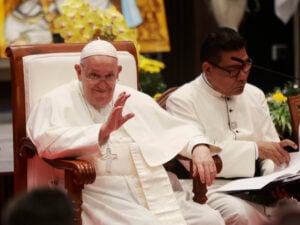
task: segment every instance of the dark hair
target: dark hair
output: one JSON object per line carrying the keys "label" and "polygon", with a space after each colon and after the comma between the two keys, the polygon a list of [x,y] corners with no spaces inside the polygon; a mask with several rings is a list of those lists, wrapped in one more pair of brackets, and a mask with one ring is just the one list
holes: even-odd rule
{"label": "dark hair", "polygon": [[217,29],[209,34],[208,35],[203,42],[202,45],[200,53],[200,58],[201,62],[208,61],[212,61],[218,63],[220,60],[221,53],[225,51],[230,51],[239,50],[246,47],[246,41],[238,32],[231,28],[226,27],[222,27]]}
{"label": "dark hair", "polygon": [[74,216],[73,208],[71,200],[68,195],[61,190],[57,189],[47,188],[41,188],[37,189],[34,189],[28,192],[23,193],[9,201],[3,212],[2,217],[2,224],[5,225],[73,225],[73,214]]}

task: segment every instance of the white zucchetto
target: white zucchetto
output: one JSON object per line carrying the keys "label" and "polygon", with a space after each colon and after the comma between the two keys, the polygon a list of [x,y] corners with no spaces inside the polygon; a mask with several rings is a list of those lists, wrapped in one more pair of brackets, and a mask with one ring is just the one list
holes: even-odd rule
{"label": "white zucchetto", "polygon": [[90,42],[82,49],[80,58],[81,60],[87,57],[91,56],[100,55],[109,56],[117,58],[117,51],[115,47],[109,42],[104,40],[96,40]]}

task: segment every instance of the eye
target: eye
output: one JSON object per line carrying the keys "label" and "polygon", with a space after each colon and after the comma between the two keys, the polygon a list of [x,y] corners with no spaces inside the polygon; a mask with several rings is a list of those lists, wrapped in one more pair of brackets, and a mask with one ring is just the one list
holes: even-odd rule
{"label": "eye", "polygon": [[242,70],[243,68],[243,66],[237,65],[236,66],[232,66],[226,67],[229,69],[227,70],[233,71]]}
{"label": "eye", "polygon": [[105,79],[108,80],[113,80],[114,78],[114,74],[109,74],[105,76]]}
{"label": "eye", "polygon": [[88,75],[88,78],[94,80],[98,80],[99,78],[99,76],[97,74],[93,73],[92,73]]}

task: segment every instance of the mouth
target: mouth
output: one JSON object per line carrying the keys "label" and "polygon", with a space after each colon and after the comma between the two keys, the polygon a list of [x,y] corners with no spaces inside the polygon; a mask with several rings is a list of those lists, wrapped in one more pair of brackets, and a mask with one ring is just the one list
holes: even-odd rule
{"label": "mouth", "polygon": [[95,87],[94,92],[99,93],[104,93],[109,92],[107,90],[103,89],[96,88]]}

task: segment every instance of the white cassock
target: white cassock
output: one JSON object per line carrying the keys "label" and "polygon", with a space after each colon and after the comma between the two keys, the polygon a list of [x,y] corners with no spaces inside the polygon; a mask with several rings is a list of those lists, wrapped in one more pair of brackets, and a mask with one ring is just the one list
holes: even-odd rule
{"label": "white cassock", "polygon": [[[96,181],[92,184],[86,185],[83,191],[83,212],[82,216],[84,225],[97,224],[115,225],[120,224],[140,225],[145,224],[224,224],[223,220],[219,213],[205,205],[201,205],[192,201],[189,192],[178,192],[174,193],[166,172],[161,165],[169,160],[180,152],[186,156],[190,156],[191,147],[196,143],[211,143],[203,136],[199,135],[199,131],[193,127],[180,120],[173,117],[159,106],[151,97],[125,86],[117,85],[114,95],[113,100],[123,91],[131,94],[123,110],[123,114],[133,112],[135,117],[126,122],[123,127],[112,133],[108,145],[111,149],[105,148],[99,149],[98,142],[98,134],[102,124],[109,114],[113,103],[98,111],[86,102],[81,91],[81,83],[76,80],[49,93],[41,98],[30,114],[27,124],[28,135],[37,147],[40,157],[52,158],[74,156],[92,161],[96,169]],[[32,160],[30,167],[33,174],[29,175],[31,187],[38,186],[53,178],[41,173],[41,168],[34,170],[35,166]]]}
{"label": "white cassock", "polygon": [[[279,141],[279,138],[271,119],[264,93],[256,87],[250,84],[246,84],[244,91],[241,95],[229,97],[223,96],[208,85],[202,74],[201,76],[177,89],[169,98],[166,105],[167,109],[170,113],[191,123],[199,128],[205,136],[209,137],[214,144],[221,147],[222,151],[219,154],[222,160],[222,169],[218,176],[226,178],[247,177],[251,177],[255,175],[256,152],[256,141]],[[270,160],[265,160],[261,162],[261,172],[265,174],[272,172],[274,168],[274,163]],[[211,205],[211,201],[217,193],[213,193],[208,199],[208,203],[216,209],[216,205]],[[241,200],[238,204],[244,204]]]}
{"label": "white cassock", "polygon": [[[253,177],[255,172],[256,150],[256,146],[255,142],[262,141],[279,141],[279,137],[271,118],[264,93],[256,87],[247,83],[242,94],[236,96],[228,97],[223,96],[208,85],[202,75],[194,80],[184,85],[173,93],[167,101],[167,109],[170,113],[188,121],[197,127],[218,146],[222,148],[220,154],[223,164],[222,171],[217,175],[220,177],[230,178],[241,177]],[[272,172],[274,165],[270,160],[264,160],[263,172]]]}

